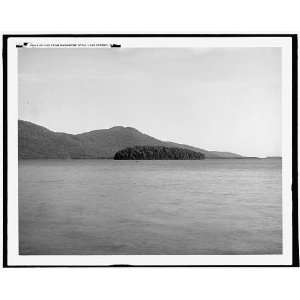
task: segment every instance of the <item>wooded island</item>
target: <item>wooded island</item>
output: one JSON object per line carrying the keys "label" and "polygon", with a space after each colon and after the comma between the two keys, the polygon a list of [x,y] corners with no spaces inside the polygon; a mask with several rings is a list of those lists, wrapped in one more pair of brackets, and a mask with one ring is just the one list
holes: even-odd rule
{"label": "wooded island", "polygon": [[199,152],[193,151],[188,149],[172,147],[156,146],[137,146],[133,147],[129,147],[119,151],[115,154],[114,159],[117,160],[200,160],[205,158],[205,155]]}

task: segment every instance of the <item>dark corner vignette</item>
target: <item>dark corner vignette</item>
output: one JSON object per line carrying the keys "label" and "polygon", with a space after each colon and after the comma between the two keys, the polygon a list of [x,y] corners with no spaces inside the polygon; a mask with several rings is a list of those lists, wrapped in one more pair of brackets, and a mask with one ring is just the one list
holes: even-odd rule
{"label": "dark corner vignette", "polygon": [[[3,70],[3,268],[44,268],[61,267],[65,268],[76,267],[140,267],[299,267],[299,254],[298,217],[298,131],[297,127],[298,121],[298,103],[298,57],[297,53],[298,49],[298,38],[297,34],[102,34],[50,34],[16,34],[12,35],[3,35],[3,46],[2,50]],[[288,37],[292,39],[292,120],[292,195],[292,253],[292,265],[190,265],[186,266],[182,265],[113,265],[106,266],[98,265],[89,266],[71,265],[21,265],[8,265],[7,256],[8,258],[7,247],[8,235],[7,230],[8,214],[7,205],[8,201],[7,186],[7,173],[8,169],[7,150],[7,135],[8,133],[7,122],[7,45],[9,37],[100,37],[179,37],[193,37],[197,38],[206,37]],[[111,47],[121,47],[121,45],[116,44],[112,44]],[[20,48],[24,45],[16,45]]]}

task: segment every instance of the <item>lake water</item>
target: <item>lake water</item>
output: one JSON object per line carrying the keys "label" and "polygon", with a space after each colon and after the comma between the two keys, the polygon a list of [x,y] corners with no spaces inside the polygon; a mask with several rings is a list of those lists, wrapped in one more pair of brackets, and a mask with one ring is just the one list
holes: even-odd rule
{"label": "lake water", "polygon": [[66,254],[133,254],[175,254],[282,254],[281,159],[208,159],[200,161],[125,161],[103,160],[31,160],[19,161],[19,254],[41,254],[45,255]]}

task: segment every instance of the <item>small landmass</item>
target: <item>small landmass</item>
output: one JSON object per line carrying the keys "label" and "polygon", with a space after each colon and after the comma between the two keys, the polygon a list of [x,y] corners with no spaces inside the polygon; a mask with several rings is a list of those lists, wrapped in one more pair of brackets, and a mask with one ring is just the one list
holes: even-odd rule
{"label": "small landmass", "polygon": [[157,146],[137,146],[133,147],[129,147],[119,151],[115,154],[114,159],[117,160],[200,160],[205,158],[205,155],[202,153],[194,151],[187,149],[171,147]]}

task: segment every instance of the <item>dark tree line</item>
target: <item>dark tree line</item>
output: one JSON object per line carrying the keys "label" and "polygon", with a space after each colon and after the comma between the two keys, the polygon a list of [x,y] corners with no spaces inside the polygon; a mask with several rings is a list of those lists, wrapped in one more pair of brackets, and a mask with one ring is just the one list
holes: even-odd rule
{"label": "dark tree line", "polygon": [[129,147],[119,151],[115,154],[114,159],[117,160],[197,160],[204,159],[205,155],[203,153],[197,152],[187,149],[171,147],[157,146],[137,146],[133,147]]}

